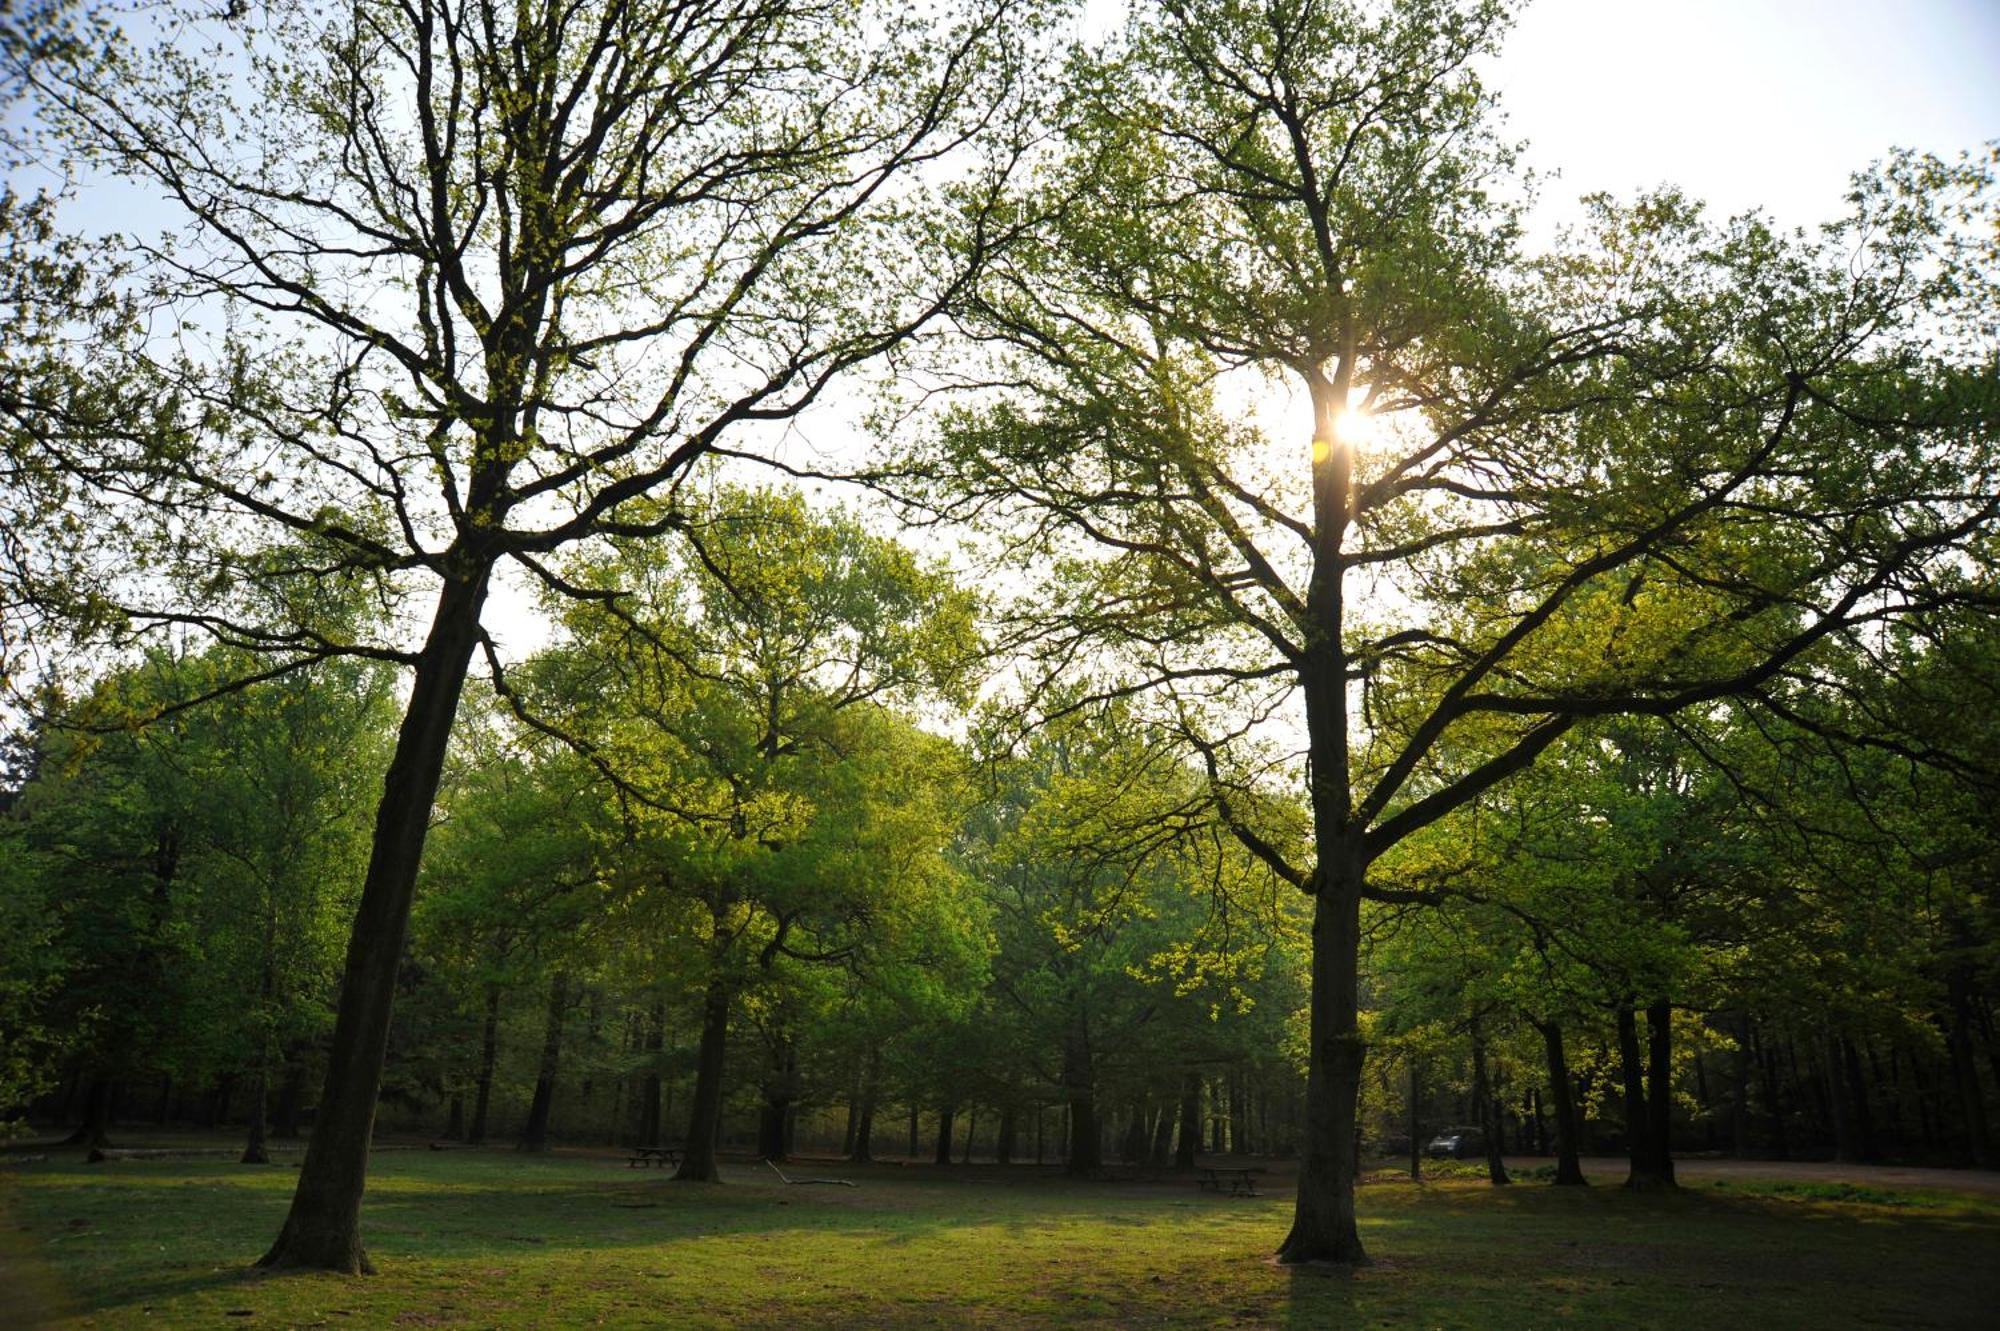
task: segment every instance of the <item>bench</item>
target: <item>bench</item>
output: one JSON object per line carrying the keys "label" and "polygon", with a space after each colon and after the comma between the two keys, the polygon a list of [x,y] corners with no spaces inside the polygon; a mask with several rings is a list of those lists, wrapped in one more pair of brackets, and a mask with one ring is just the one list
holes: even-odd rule
{"label": "bench", "polygon": [[1203,1190],[1221,1193],[1226,1182],[1230,1196],[1259,1196],[1255,1186],[1255,1176],[1265,1172],[1261,1167],[1204,1166],[1199,1169],[1198,1185]]}
{"label": "bench", "polygon": [[677,1167],[680,1162],[680,1148],[672,1145],[643,1145],[632,1147],[628,1162],[628,1167],[637,1167],[657,1165],[663,1167]]}

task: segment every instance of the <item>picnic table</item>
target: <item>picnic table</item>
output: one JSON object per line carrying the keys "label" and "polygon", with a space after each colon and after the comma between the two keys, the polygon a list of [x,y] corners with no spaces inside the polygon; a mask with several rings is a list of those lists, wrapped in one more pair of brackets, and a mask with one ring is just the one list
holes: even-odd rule
{"label": "picnic table", "polygon": [[628,1160],[628,1167],[637,1167],[658,1165],[662,1167],[678,1166],[680,1159],[680,1147],[673,1145],[639,1145],[631,1148],[631,1154]]}
{"label": "picnic table", "polygon": [[1255,1176],[1266,1172],[1260,1167],[1216,1166],[1202,1166],[1199,1171],[1198,1185],[1201,1189],[1221,1193],[1226,1182],[1231,1196],[1258,1196],[1255,1185]]}

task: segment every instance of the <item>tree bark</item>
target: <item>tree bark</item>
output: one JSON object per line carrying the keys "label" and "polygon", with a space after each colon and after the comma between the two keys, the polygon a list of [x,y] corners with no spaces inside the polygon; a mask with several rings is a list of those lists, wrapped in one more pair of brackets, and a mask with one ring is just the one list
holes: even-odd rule
{"label": "tree bark", "polygon": [[483,1145],[487,1134],[491,1094],[497,1057],[498,1020],[501,991],[498,983],[490,983],[487,988],[479,1068],[477,1078],[474,1111],[467,1141],[471,1145]]}
{"label": "tree bark", "polygon": [[1495,1186],[1507,1186],[1511,1181],[1504,1166],[1501,1136],[1502,1125],[1492,1084],[1489,1078],[1484,1035],[1477,1017],[1470,1022],[1470,1037],[1474,1074],[1472,1096],[1482,1130],[1490,1183]]}
{"label": "tree bark", "polygon": [[553,1096],[559,1065],[565,1018],[569,1007],[568,978],[566,971],[557,970],[550,982],[545,1023],[545,1035],[529,1112],[517,1149],[524,1152],[538,1153],[548,1150],[548,1132]]}
{"label": "tree bark", "polygon": [[111,1122],[114,1085],[110,1077],[100,1075],[92,1078],[84,1102],[82,1117],[78,1127],[58,1145],[65,1146],[81,1146],[94,1152],[110,1147],[109,1131]]}
{"label": "tree bark", "polygon": [[1179,1121],[1174,1166],[1177,1170],[1192,1171],[1196,1166],[1196,1158],[1199,1146],[1201,1110],[1201,1078],[1197,1072],[1190,1070],[1184,1073],[1179,1111]]}
{"label": "tree bark", "polygon": [[863,1080],[862,1098],[851,1158],[857,1162],[872,1162],[872,1136],[879,1076],[879,1050],[871,1049]]}
{"label": "tree bark", "polygon": [[1550,1093],[1553,1103],[1557,1165],[1554,1184],[1558,1186],[1583,1186],[1588,1183],[1580,1168],[1580,1126],[1572,1083],[1567,1068],[1562,1029],[1558,1023],[1533,1022],[1543,1037]]}
{"label": "tree bark", "polygon": [[261,1063],[254,1073],[245,1147],[239,1162],[245,1164],[269,1164],[269,1158],[266,1147],[267,1127],[267,1077],[265,1068]]}
{"label": "tree bark", "polygon": [[[1356,1264],[1367,1261],[1356,1227],[1355,1205],[1354,1135],[1365,1048],[1358,1022],[1359,915],[1361,875],[1358,864],[1332,872],[1324,859],[1331,847],[1323,835],[1312,931],[1309,1060],[1303,1133],[1303,1159],[1291,1230],[1278,1251],[1278,1261],[1288,1264],[1317,1261]],[[1316,771],[1326,772],[1315,748]],[[1345,753],[1340,753],[1340,771],[1345,777]]]}
{"label": "tree bark", "polygon": [[1011,1103],[1001,1108],[995,1144],[995,1164],[1008,1165],[1012,1163],[1017,1132],[1017,1115],[1015,1107]]}
{"label": "tree bark", "polygon": [[1863,1073],[1857,1048],[1850,1039],[1843,1035],[1838,1038],[1838,1050],[1844,1065],[1845,1079],[1854,1125],[1856,1145],[1862,1161],[1874,1161],[1880,1157],[1869,1102],[1868,1082]]}
{"label": "tree bark", "polygon": [[1625,1101],[1631,1139],[1629,1146],[1630,1168],[1625,1186],[1638,1191],[1675,1186],[1671,1150],[1671,1005],[1663,1000],[1650,1005],[1646,1011],[1649,1036],[1647,1074],[1642,1085],[1636,1014],[1628,1005],[1619,1007],[1619,1039],[1624,1071]]}
{"label": "tree bark", "polygon": [[681,1162],[674,1177],[678,1181],[719,1182],[716,1152],[716,1142],[720,1124],[721,1093],[731,995],[725,979],[711,979],[704,997],[702,1029],[688,1131]]}
{"label": "tree bark", "polygon": [[371,855],[350,937],[325,1082],[289,1213],[273,1245],[258,1262],[260,1266],[320,1268],[355,1274],[371,1269],[360,1238],[360,1212],[395,987],[422,850],[487,591],[492,557],[473,557],[460,574],[445,580],[424,647],[418,655],[412,688],[378,806]]}
{"label": "tree bark", "polygon": [[1174,1115],[1169,1108],[1163,1108],[1153,1116],[1152,1139],[1148,1162],[1150,1167],[1156,1169],[1166,1168],[1173,1153]]}
{"label": "tree bark", "polygon": [[1414,1052],[1409,1056],[1407,1105],[1407,1128],[1409,1137],[1408,1156],[1408,1172],[1412,1183],[1422,1183],[1422,1142],[1420,1122],[1421,1106],[1421,1073],[1419,1061]]}
{"label": "tree bark", "polygon": [[1094,1099],[1094,1075],[1088,1048],[1079,1034],[1073,1032],[1065,1048],[1064,1079],[1068,1116],[1068,1149],[1064,1168],[1070,1177],[1087,1177],[1099,1173],[1102,1163],[1100,1135]]}
{"label": "tree bark", "polygon": [[645,1075],[642,1080],[640,1116],[638,1135],[641,1144],[661,1144],[662,1104],[662,1079],[660,1063],[663,1048],[664,1026],[664,1001],[655,996],[648,1018],[644,1046],[648,1057]]}
{"label": "tree bark", "polygon": [[938,1112],[938,1126],[934,1159],[934,1163],[941,1166],[947,1166],[952,1163],[951,1154],[954,1126],[955,1106],[948,1101],[940,1105]]}
{"label": "tree bark", "polygon": [[1629,1003],[1620,1003],[1617,1012],[1617,1030],[1627,1143],[1628,1169],[1627,1188],[1642,1188],[1649,1185],[1651,1154],[1645,1142],[1649,1120],[1644,1090],[1642,1056],[1637,1035],[1636,1015]]}

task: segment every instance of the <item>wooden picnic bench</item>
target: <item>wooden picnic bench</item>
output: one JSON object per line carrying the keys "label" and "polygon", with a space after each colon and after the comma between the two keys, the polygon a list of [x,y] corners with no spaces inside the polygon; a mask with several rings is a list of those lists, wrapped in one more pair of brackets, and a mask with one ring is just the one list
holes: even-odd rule
{"label": "wooden picnic bench", "polygon": [[1261,1167],[1204,1166],[1199,1169],[1198,1185],[1201,1189],[1221,1193],[1226,1182],[1231,1196],[1259,1196],[1255,1186],[1255,1176],[1265,1172]]}
{"label": "wooden picnic bench", "polygon": [[628,1160],[628,1167],[637,1167],[657,1165],[663,1167],[677,1167],[680,1161],[680,1147],[672,1145],[639,1145],[631,1148],[631,1154]]}

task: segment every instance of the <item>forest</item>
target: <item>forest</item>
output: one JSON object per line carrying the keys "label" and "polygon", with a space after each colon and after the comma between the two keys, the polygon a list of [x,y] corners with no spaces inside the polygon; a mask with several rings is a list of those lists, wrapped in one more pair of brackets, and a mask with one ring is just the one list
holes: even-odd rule
{"label": "forest", "polygon": [[357,1274],[378,1265],[371,1179],[394,1144],[617,1164],[633,1146],[673,1145],[672,1181],[742,1191],[777,1167],[1029,1168],[1078,1188],[1236,1170],[1289,1190],[1251,1239],[1280,1266],[1353,1268],[1399,1251],[1368,1209],[1382,1178],[1677,1195],[1676,1158],[1995,1169],[2000,1103],[2000,146],[1857,163],[1844,215],[1812,229],[1712,211],[1674,188],[1591,198],[1553,230],[1482,72],[1515,18],[1502,0],[1182,0],[1082,9],[1049,0],[348,0],[170,4],[0,7],[8,180],[0,227],[0,1141],[135,1171],[133,1141],[217,1142],[289,1200],[230,1261]]}

